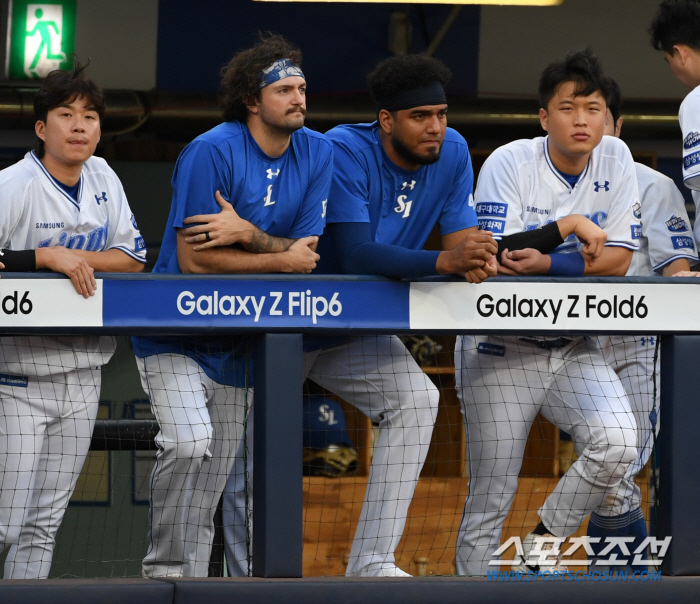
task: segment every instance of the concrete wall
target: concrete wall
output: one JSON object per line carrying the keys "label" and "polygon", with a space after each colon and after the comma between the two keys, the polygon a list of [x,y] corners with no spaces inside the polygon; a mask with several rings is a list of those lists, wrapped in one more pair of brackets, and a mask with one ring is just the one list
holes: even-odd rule
{"label": "concrete wall", "polygon": [[682,98],[688,91],[674,79],[663,58],[663,53],[656,51],[651,47],[648,30],[660,0],[565,0],[562,5],[555,7],[508,7],[482,6],[478,89],[481,96],[496,94],[514,95],[535,94],[540,73],[549,62],[563,55],[571,48],[591,46],[601,59],[607,71],[617,79],[625,97],[660,98]]}
{"label": "concrete wall", "polygon": [[83,61],[90,57],[91,63],[89,70],[90,75],[104,88],[123,88],[141,90],[149,90],[156,86],[156,60],[159,0],[77,0],[75,53]]}

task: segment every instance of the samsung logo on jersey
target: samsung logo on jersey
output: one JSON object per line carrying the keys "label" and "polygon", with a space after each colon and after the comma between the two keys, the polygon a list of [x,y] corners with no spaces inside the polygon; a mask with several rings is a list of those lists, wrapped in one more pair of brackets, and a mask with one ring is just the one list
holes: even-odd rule
{"label": "samsung logo on jersey", "polygon": [[640,239],[642,234],[641,225],[631,225],[631,238],[634,239]]}
{"label": "samsung logo on jersey", "polygon": [[507,213],[508,204],[504,203],[488,202],[481,202],[476,204],[475,210],[478,216],[505,217]]}
{"label": "samsung logo on jersey", "polygon": [[502,357],[505,356],[505,346],[504,346],[482,342],[478,344],[478,354],[485,354]]}
{"label": "samsung logo on jersey", "polygon": [[681,218],[673,215],[665,224],[670,232],[678,233],[679,232],[685,232],[689,230],[688,224]]}
{"label": "samsung logo on jersey", "polygon": [[544,215],[549,215],[551,210],[549,209],[538,208],[533,206],[526,206],[526,211],[530,213]]}
{"label": "samsung logo on jersey", "polygon": [[501,220],[497,220],[485,218],[486,219],[478,219],[478,226],[479,230],[483,230],[490,231],[494,233],[502,234],[504,230],[505,221]]}
{"label": "samsung logo on jersey", "polygon": [[34,228],[41,229],[65,228],[64,227],[64,222],[37,222]]}
{"label": "samsung logo on jersey", "polygon": [[28,386],[28,376],[19,376],[3,374],[0,374],[0,385],[4,385],[9,386],[27,388]]}
{"label": "samsung logo on jersey", "polygon": [[684,140],[684,149],[690,149],[700,145],[700,132],[690,132]]}
{"label": "samsung logo on jersey", "polygon": [[686,171],[700,162],[700,151],[697,151],[689,155],[683,157],[683,166]]}
{"label": "samsung logo on jersey", "polygon": [[671,239],[674,249],[681,249],[685,248],[694,250],[695,248],[693,238],[688,236],[672,236]]}

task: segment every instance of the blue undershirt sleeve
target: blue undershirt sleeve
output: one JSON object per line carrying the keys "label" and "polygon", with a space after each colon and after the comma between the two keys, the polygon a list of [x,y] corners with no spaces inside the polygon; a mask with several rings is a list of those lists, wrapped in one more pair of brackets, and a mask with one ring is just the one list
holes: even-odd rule
{"label": "blue undershirt sleeve", "polygon": [[332,237],[338,259],[345,274],[375,274],[398,279],[402,278],[409,279],[437,275],[436,264],[439,251],[412,250],[398,246],[372,242],[369,222],[341,222],[326,225],[326,232]]}

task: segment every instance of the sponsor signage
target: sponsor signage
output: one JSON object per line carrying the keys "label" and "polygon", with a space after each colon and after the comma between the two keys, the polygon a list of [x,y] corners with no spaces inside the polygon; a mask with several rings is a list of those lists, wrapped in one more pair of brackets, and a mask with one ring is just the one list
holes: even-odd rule
{"label": "sponsor signage", "polygon": [[387,333],[447,331],[466,333],[611,333],[616,332],[651,333],[700,333],[700,322],[691,320],[700,306],[700,279],[696,283],[677,283],[651,278],[649,282],[551,281],[494,281],[476,285],[460,282],[423,282],[224,279],[155,279],[145,275],[141,278],[99,280],[96,295],[86,300],[76,293],[68,279],[0,279],[0,327],[31,331],[68,327],[98,332],[101,327],[157,333],[179,333],[183,327],[191,332],[228,331],[313,331],[319,329],[371,331]]}

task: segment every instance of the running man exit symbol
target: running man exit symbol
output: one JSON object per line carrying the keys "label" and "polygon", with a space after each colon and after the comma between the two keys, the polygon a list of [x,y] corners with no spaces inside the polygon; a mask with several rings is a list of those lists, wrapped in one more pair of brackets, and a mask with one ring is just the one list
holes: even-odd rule
{"label": "running man exit symbol", "polygon": [[62,68],[69,69],[73,62],[69,56],[74,48],[75,19],[76,5],[75,0],[51,1],[40,3],[31,3],[24,0],[14,0],[12,12],[10,58],[10,79],[36,79],[45,77],[51,71]]}

